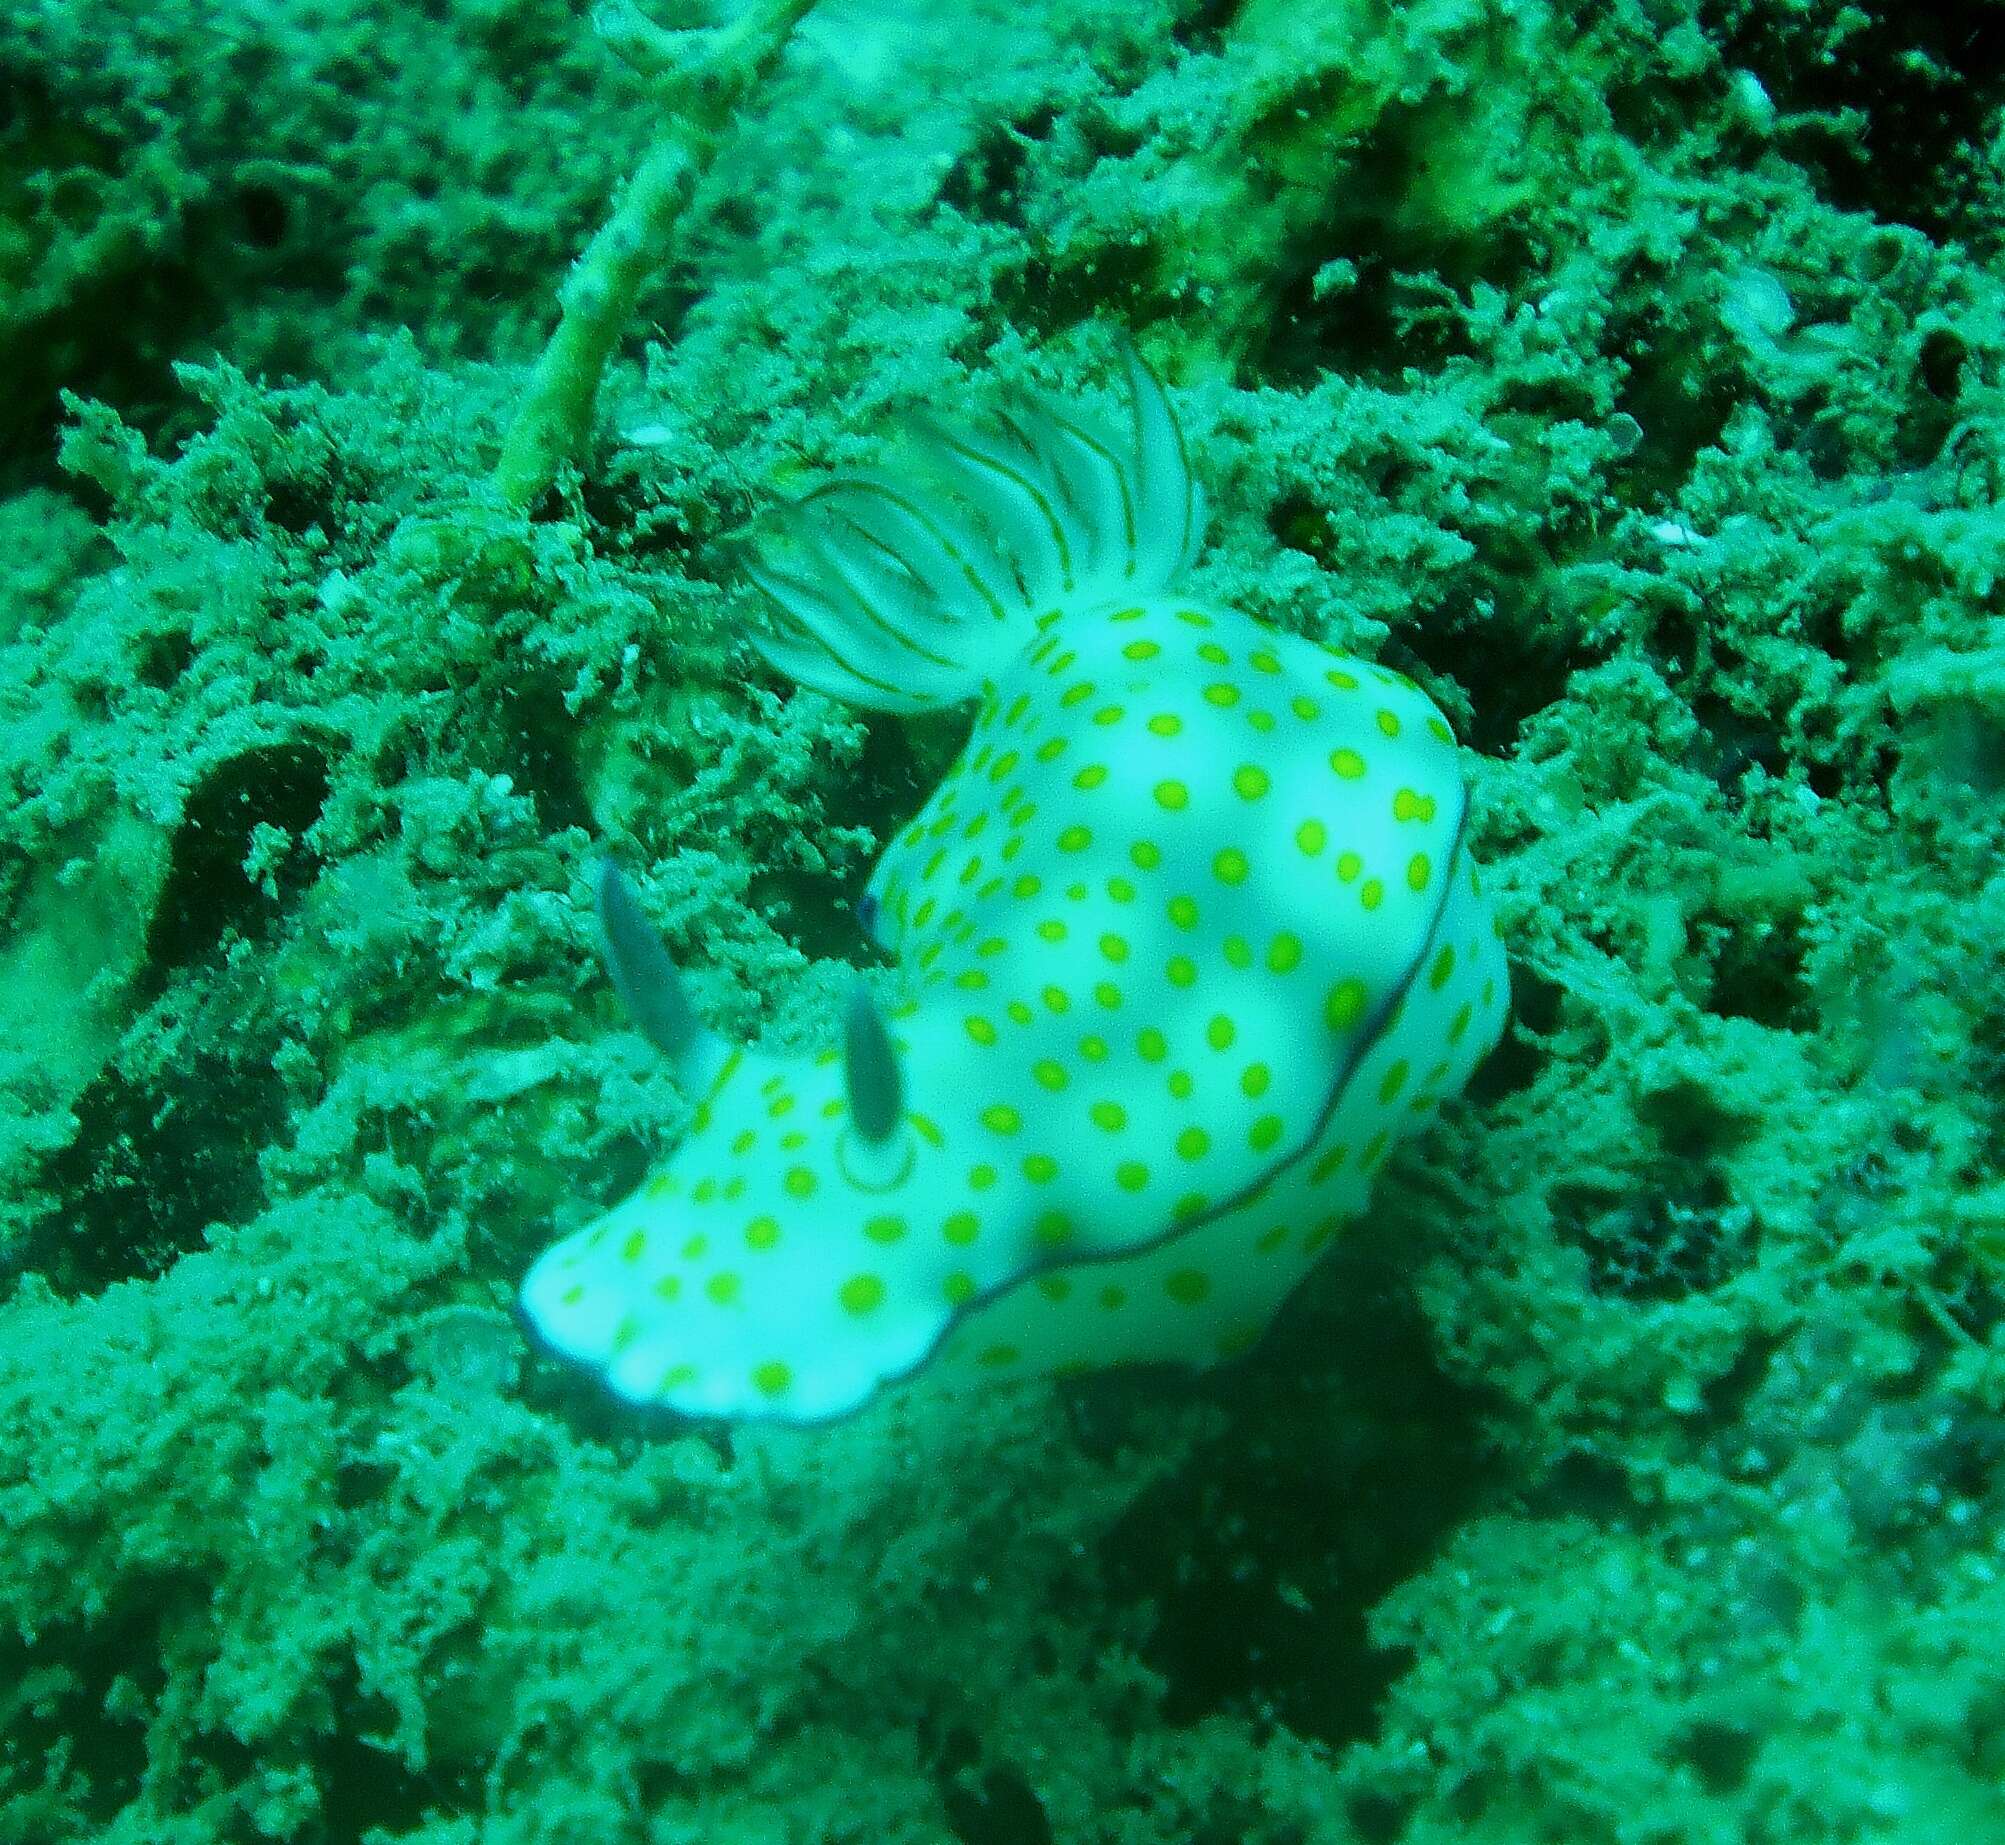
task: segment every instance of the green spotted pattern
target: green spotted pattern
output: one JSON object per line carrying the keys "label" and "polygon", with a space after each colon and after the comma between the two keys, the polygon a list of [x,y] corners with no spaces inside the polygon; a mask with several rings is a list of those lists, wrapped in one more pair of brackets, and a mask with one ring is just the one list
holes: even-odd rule
{"label": "green spotted pattern", "polygon": [[[1071,442],[1062,411],[1033,435],[975,434],[941,461],[961,498],[933,516],[956,547],[938,545],[903,488],[866,478],[797,515],[817,551],[767,567],[762,583],[788,617],[771,653],[808,682],[892,710],[979,696],[974,731],[947,777],[883,855],[871,881],[881,941],[898,961],[888,1022],[905,1083],[904,1117],[888,1143],[868,1144],[851,1130],[839,1052],[802,1060],[731,1054],[666,1167],[611,1212],[546,1251],[524,1284],[524,1306],[543,1337],[631,1398],[705,1416],[810,1421],[854,1411],[887,1382],[918,1376],[943,1386],[1153,1359],[1205,1366],[1249,1346],[1341,1226],[1366,1209],[1373,1179],[1399,1141],[1460,1087],[1502,1030],[1506,967],[1480,877],[1463,844],[1467,797],[1452,735],[1433,703],[1406,679],[1173,592],[1202,518],[1160,388],[1131,360],[1133,444]],[[905,547],[898,621],[814,589],[810,566],[868,582],[874,546]],[[1125,553],[1087,512],[1131,505]],[[898,684],[900,624],[910,631],[911,686]],[[1029,565],[1001,570],[1005,529]],[[989,573],[969,595],[964,560]]]}

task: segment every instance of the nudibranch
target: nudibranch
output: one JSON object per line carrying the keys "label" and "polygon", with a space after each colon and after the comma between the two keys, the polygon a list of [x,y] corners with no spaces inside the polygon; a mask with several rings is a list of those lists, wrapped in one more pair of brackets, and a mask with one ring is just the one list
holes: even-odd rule
{"label": "nudibranch", "polygon": [[1248,1348],[1342,1226],[1365,1211],[1373,1178],[1396,1143],[1461,1086],[1501,1033],[1508,995],[1501,945],[1466,839],[1468,798],[1454,738],[1433,702],[1407,678],[1177,592],[1201,540],[1202,502],[1173,412],[1157,380],[1129,354],[1127,428],[1114,434],[1043,398],[1018,397],[974,427],[922,424],[900,469],[833,478],[754,532],[745,567],[771,608],[760,651],[797,682],[865,707],[907,712],[978,699],[972,734],[946,778],[876,864],[864,907],[896,967],[882,1012],[859,977],[836,1045],[804,1059],[730,1046],[697,1019],[630,889],[608,866],[599,890],[606,958],[631,1014],[699,1100],[690,1136],[637,1192],[539,1258],[522,1288],[528,1318],[554,1349],[597,1370],[621,1397],[704,1417],[810,1422],[851,1412],[896,1379],[991,1380],[1148,1360],[1203,1366]]}

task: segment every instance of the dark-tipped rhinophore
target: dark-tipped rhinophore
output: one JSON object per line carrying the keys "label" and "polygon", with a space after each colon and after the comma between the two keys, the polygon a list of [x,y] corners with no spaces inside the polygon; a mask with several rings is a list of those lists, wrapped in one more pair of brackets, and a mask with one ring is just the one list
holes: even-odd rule
{"label": "dark-tipped rhinophore", "polygon": [[895,1049],[887,1028],[872,999],[867,985],[860,978],[852,986],[846,1015],[844,1049],[845,1079],[851,1120],[858,1135],[875,1145],[887,1141],[896,1129],[903,1113],[903,1083]]}
{"label": "dark-tipped rhinophore", "polygon": [[665,946],[642,909],[633,887],[609,856],[600,863],[595,894],[604,958],[614,986],[637,1029],[674,1066],[685,1089],[700,1092],[721,1064],[726,1051],[722,1041],[697,1015]]}

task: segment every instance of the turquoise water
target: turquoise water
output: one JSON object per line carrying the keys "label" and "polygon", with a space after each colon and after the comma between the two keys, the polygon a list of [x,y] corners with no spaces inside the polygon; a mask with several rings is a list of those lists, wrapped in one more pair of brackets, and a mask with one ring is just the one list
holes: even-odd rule
{"label": "turquoise water", "polygon": [[[0,1841],[1073,1845],[1780,1845],[2005,1837],[2005,1488],[2005,702],[2001,82],[1986,9],[1263,1],[918,8],[835,0],[702,23],[532,0],[416,5],[71,0],[0,22]],[[827,1270],[881,1379],[822,1422],[786,1408],[829,1336],[768,1348],[832,1218],[807,1199],[710,1299],[768,1340],[729,1347],[751,1390],[694,1419],[663,1372],[623,1396],[539,1341],[517,1293],[536,1259],[704,1142],[706,1064],[658,1055],[616,998],[593,895],[610,848],[705,1033],[779,1061],[834,1047],[863,978],[907,1037],[876,863],[982,743],[974,701],[886,711],[751,642],[774,617],[743,534],[836,472],[883,466],[905,492],[915,411],[1064,454],[1066,420],[1126,443],[1129,343],[1161,384],[1210,518],[1176,595],[1438,711],[1460,741],[1459,774],[1398,777],[1402,811],[1468,802],[1437,863],[1480,864],[1509,965],[1510,1019],[1488,1059],[1369,1157],[1372,1177],[1268,1324],[1083,1344],[1049,1330],[1119,1253],[1180,1308],[1225,1299],[1259,1255],[1152,1240],[1174,1216],[1104,1209],[979,1273],[1027,1364],[889,1363],[872,1315],[930,1260],[1044,1223],[987,1211],[970,1157],[901,1215],[882,1273]],[[1256,876],[1258,934],[1200,923],[1192,983],[1050,978],[1084,1020],[1057,1073],[1121,1114],[1122,1168],[1203,1162],[1187,1116],[1100,1077],[1127,1054],[1171,1081],[1184,991],[1240,1059],[1208,1137],[1366,1110],[1297,1038],[1251,1088],[1242,957],[1285,981],[1302,946]],[[1441,940],[1363,897],[1325,838],[1344,943],[1421,982]],[[1426,1069],[1368,978],[1349,1072]],[[1263,710],[1250,651],[1188,708]],[[1281,773],[1250,727],[1234,798],[1273,801]],[[1148,901],[1134,825],[1095,893]],[[787,1182],[780,1116],[743,1180]],[[1241,884],[1208,848],[1195,913]]]}

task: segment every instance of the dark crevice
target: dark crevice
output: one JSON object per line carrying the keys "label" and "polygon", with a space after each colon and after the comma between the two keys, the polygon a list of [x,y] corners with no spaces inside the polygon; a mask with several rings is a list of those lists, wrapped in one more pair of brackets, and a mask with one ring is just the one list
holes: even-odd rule
{"label": "dark crevice", "polygon": [[566,711],[561,694],[552,687],[524,686],[512,688],[499,707],[508,729],[498,762],[515,786],[533,801],[540,823],[551,833],[573,827],[594,831],[596,823],[584,785],[576,749],[576,720]]}
{"label": "dark crevice", "polygon": [[[1166,1679],[1163,1720],[1183,1726],[1220,1713],[1253,1714],[1334,1747],[1372,1735],[1385,1692],[1411,1661],[1402,1650],[1375,1647],[1366,1626],[1370,1609],[1395,1585],[1417,1572],[1475,1500],[1483,1484],[1477,1397],[1448,1382],[1434,1367],[1425,1328],[1377,1256],[1339,1247],[1250,1358],[1209,1386],[1234,1396],[1233,1427],[1137,1504],[1106,1541],[1105,1564],[1111,1589],[1151,1606],[1155,1625],[1143,1657]],[[1335,1380],[1313,1356],[1333,1349],[1346,1355]],[[1286,1431],[1320,1430],[1309,1443]],[[1249,1408],[1242,1396],[1270,1399]]]}
{"label": "dark crevice", "polygon": [[9,1759],[18,1762],[65,1760],[80,1815],[97,1827],[109,1827],[139,1798],[149,1770],[143,1713],[156,1708],[164,1690],[159,1628],[170,1610],[202,1605],[207,1590],[179,1582],[130,1578],[121,1584],[118,1606],[84,1623],[64,1622],[42,1627],[32,1645],[10,1636],[0,1640],[0,1722]]}
{"label": "dark crevice", "polygon": [[1054,1835],[1040,1799],[1027,1780],[1016,1769],[1005,1766],[988,1769],[975,1780],[949,1783],[943,1790],[942,1802],[955,1837],[967,1845],[1052,1845]]}
{"label": "dark crevice", "polygon": [[1952,176],[1972,150],[1986,145],[2005,94],[2005,38],[1992,0],[1942,0],[1942,4],[1850,10],[1843,33],[1834,33],[1832,14],[1824,9],[1778,7],[1761,0],[1708,0],[1699,14],[1730,64],[1752,70],[1784,117],[1814,112],[1827,118],[1798,125],[1787,137],[1787,152],[1816,176],[1826,196],[1837,206],[1919,226],[1938,238],[1960,234],[1968,192]]}
{"label": "dark crevice", "polygon": [[237,1060],[244,1047],[232,1044],[228,1055],[200,1056],[180,1068],[171,1090],[135,1082],[113,1069],[93,1083],[76,1105],[77,1132],[47,1168],[46,1181],[62,1200],[57,1217],[32,1236],[27,1265],[39,1270],[59,1293],[92,1293],[117,1281],[160,1274],[181,1255],[202,1248],[210,1224],[247,1219],[264,1204],[257,1150],[279,1138],[288,1114],[282,1089],[266,1064]]}
{"label": "dark crevice", "polygon": [[381,1696],[362,1691],[353,1661],[343,1660],[331,1692],[341,1716],[338,1727],[323,1743],[312,1766],[331,1838],[401,1837],[420,1828],[429,1810],[440,1804],[440,1790],[431,1784],[434,1777],[412,1772],[399,1757],[369,1740],[371,1734],[388,1735],[397,1729],[397,1714]]}
{"label": "dark crevice", "polygon": [[1559,1185],[1549,1194],[1558,1237],[1585,1256],[1590,1287],[1597,1294],[1637,1304],[1673,1302],[1715,1289],[1742,1272],[1754,1259],[1760,1229],[1751,1212],[1737,1207],[1723,1178],[1716,1170],[1686,1171],[1681,1162],[1671,1160],[1639,1176],[1637,1186],[1616,1196],[1594,1187]]}
{"label": "dark crevice", "polygon": [[329,791],[328,766],[318,749],[296,742],[246,750],[224,760],[191,792],[173,837],[168,875],[149,932],[141,993],[147,1000],[159,996],[174,973],[211,959],[229,938],[264,940],[283,913],[285,898],[303,884],[310,869],[300,851],[289,852],[272,872],[280,895],[272,897],[245,867],[259,825],[275,827],[297,842],[318,818]]}

